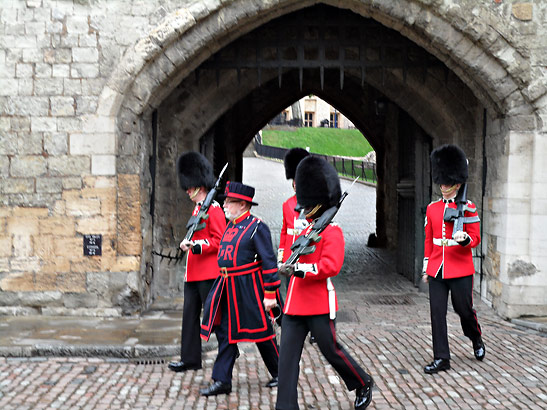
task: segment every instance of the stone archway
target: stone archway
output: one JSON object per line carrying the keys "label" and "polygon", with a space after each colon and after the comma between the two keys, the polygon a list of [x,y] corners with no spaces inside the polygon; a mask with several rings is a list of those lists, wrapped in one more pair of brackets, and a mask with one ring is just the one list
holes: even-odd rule
{"label": "stone archway", "polygon": [[[433,86],[416,90],[414,105],[399,96],[395,81],[384,91],[389,98],[408,112],[428,134],[432,135],[437,142],[448,140],[460,143],[476,141],[470,158],[475,169],[477,192],[480,185],[478,176],[483,156],[487,157],[490,165],[497,173],[487,175],[485,197],[490,201],[501,200],[503,210],[485,207],[486,268],[491,279],[485,294],[498,306],[501,313],[509,315],[518,314],[519,308],[508,307],[520,304],[514,298],[513,293],[527,284],[512,284],[508,269],[515,255],[499,243],[506,243],[514,234],[508,227],[500,232],[489,222],[495,217],[508,218],[514,195],[503,188],[521,178],[534,181],[531,165],[524,168],[526,176],[514,176],[512,169],[523,165],[522,157],[533,158],[531,148],[527,148],[506,152],[497,148],[501,145],[519,146],[523,132],[532,133],[525,138],[534,140],[539,126],[534,105],[546,90],[531,82],[529,62],[520,52],[522,45],[509,43],[510,33],[499,37],[498,32],[505,32],[503,20],[488,12],[485,6],[477,6],[475,16],[470,20],[465,8],[445,5],[427,6],[418,1],[390,2],[386,0],[371,4],[350,0],[324,3],[346,8],[364,17],[370,17],[410,39],[441,60],[489,112],[484,154],[478,135],[458,134],[458,125],[467,123],[466,119],[450,116],[458,110],[438,109],[435,113],[446,113],[433,122],[434,115],[426,110],[434,106],[428,98],[438,97],[446,106],[451,103],[439,97]],[[104,132],[117,134],[118,145],[114,153],[119,180],[125,180],[125,175],[138,175],[142,192],[141,213],[144,255],[149,254],[151,240],[146,233],[152,221],[143,210],[148,209],[146,186],[150,180],[147,163],[151,151],[150,136],[145,124],[150,123],[153,110],[206,59],[238,37],[276,17],[316,3],[310,1],[296,2],[284,1],[273,4],[252,4],[246,1],[235,1],[228,4],[219,4],[213,9],[195,8],[182,9],[167,17],[163,23],[127,53],[103,90],[95,117],[88,120],[105,124]],[[526,263],[537,252],[528,245],[528,238],[540,235],[528,220],[520,241]],[[518,195],[531,199],[533,188],[529,185]],[[141,260],[141,276],[146,281],[146,259]],[[187,141],[186,149],[198,149],[197,141]],[[478,112],[473,112],[466,118],[476,123]],[[415,101],[426,101],[425,109]],[[499,266],[494,263],[500,259],[504,261]],[[390,75],[397,80],[397,72]],[[448,137],[444,133],[457,133]]]}

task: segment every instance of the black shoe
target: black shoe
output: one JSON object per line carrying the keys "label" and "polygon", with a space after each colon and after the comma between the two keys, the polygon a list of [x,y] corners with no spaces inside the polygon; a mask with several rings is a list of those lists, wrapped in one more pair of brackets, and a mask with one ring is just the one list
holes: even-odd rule
{"label": "black shoe", "polygon": [[270,388],[277,387],[278,385],[278,376],[274,377],[264,386]]}
{"label": "black shoe", "polygon": [[200,389],[200,394],[204,396],[209,396],[221,394],[227,394],[231,393],[232,389],[232,388],[231,384],[220,382],[222,381],[214,381],[206,388]]}
{"label": "black shoe", "polygon": [[201,364],[199,365],[190,365],[185,363],[181,361],[173,361],[168,363],[168,368],[171,370],[175,372],[183,372],[189,370],[198,370],[202,368]]}
{"label": "black shoe", "polygon": [[359,387],[356,391],[356,396],[354,404],[356,410],[360,410],[364,409],[370,405],[372,398],[372,391],[374,384],[372,377],[369,383],[363,386]]}
{"label": "black shoe", "polygon": [[430,364],[425,366],[424,368],[424,372],[428,374],[433,374],[450,369],[450,360],[448,359],[434,359],[434,361]]}
{"label": "black shoe", "polygon": [[484,342],[483,344],[482,338],[479,337],[479,339],[473,343],[474,354],[476,359],[480,361],[484,360],[485,354],[486,352]]}

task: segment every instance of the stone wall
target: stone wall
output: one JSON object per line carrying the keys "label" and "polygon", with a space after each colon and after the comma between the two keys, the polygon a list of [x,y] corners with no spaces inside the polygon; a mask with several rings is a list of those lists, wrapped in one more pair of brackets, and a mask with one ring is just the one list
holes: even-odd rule
{"label": "stone wall", "polygon": [[[135,312],[146,306],[150,272],[151,217],[148,213],[151,175],[149,169],[151,112],[204,60],[232,40],[276,16],[316,3],[312,0],[234,1],[136,0],[2,0],[0,10],[0,314],[27,314],[32,313],[117,315]],[[547,5],[544,1],[468,0],[334,0],[325,2],[374,19],[408,37],[444,62],[471,90],[488,112],[486,151],[488,174],[483,220],[486,285],[482,294],[504,315],[547,314],[546,190],[547,168],[542,160],[547,152]],[[389,96],[411,114],[429,135],[441,135],[444,128],[455,129],[467,118],[435,118],[422,106],[398,99],[395,91]],[[82,234],[103,234],[103,256],[83,256]],[[433,86],[421,92],[422,98],[435,95]],[[482,152],[479,137],[467,142]],[[465,100],[466,96],[453,89],[454,98]]]}

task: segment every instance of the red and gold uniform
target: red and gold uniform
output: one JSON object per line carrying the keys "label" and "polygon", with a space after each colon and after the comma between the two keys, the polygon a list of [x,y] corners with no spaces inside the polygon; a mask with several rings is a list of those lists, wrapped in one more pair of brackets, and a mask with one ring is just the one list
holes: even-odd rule
{"label": "red and gold uniform", "polygon": [[[317,250],[311,254],[301,256],[295,266],[295,270],[304,272],[306,277],[302,278],[292,275],[287,292],[284,314],[303,316],[329,314],[329,293],[327,286],[330,277],[338,276],[344,261],[344,249],[345,243],[341,228],[335,224],[330,224],[321,234],[321,240],[315,244]],[[331,291],[331,298],[333,298],[335,311],[339,310],[334,287]],[[303,236],[312,229],[312,224],[302,232]]]}
{"label": "red and gold uniform", "polygon": [[446,201],[441,199],[428,205],[426,212],[425,228],[424,261],[427,265],[425,271],[429,276],[436,277],[439,273],[443,279],[449,279],[472,275],[475,273],[471,250],[480,244],[480,224],[476,207],[470,200],[466,203],[464,217],[471,223],[464,223],[464,231],[469,235],[469,241],[462,246],[452,239],[454,222],[444,222],[445,209],[450,208],[456,209],[455,201]]}
{"label": "red and gold uniform", "polygon": [[480,223],[475,205],[469,200],[464,207],[464,221],[463,230],[468,236],[464,242],[459,243],[452,239],[454,222],[444,222],[444,215],[447,208],[457,209],[454,200],[441,199],[428,205],[426,212],[424,254],[424,271],[429,277],[430,308],[434,359],[450,360],[450,353],[448,340],[446,318],[448,297],[450,292],[453,307],[459,316],[463,332],[476,346],[481,339],[481,332],[476,313],[473,307],[473,279],[475,271],[473,262],[472,249],[480,244]]}
{"label": "red and gold uniform", "polygon": [[294,195],[285,201],[282,208],[283,212],[283,220],[278,251],[278,262],[285,262],[291,254],[291,247],[295,240],[300,234],[302,232],[302,228],[294,228],[298,223],[299,213],[294,210],[297,204],[296,196]]}
{"label": "red and gold uniform", "polygon": [[[209,208],[207,213],[209,217],[204,220],[205,227],[195,232],[192,239],[195,245],[187,254],[187,260],[184,289],[184,301],[181,334],[181,363],[190,368],[201,368],[200,315],[207,296],[214,281],[220,275],[216,257],[221,237],[225,229],[226,223],[224,212],[217,202],[213,202]],[[202,204],[197,203],[193,211],[193,215],[197,214]]]}
{"label": "red and gold uniform", "polygon": [[[315,244],[316,248],[313,253],[301,256],[295,266],[295,273],[291,278],[287,294],[282,325],[282,347],[279,363],[279,382],[276,409],[298,409],[298,396],[297,389],[299,373],[299,363],[307,334],[311,332],[322,354],[333,367],[344,381],[350,391],[372,383],[372,379],[357,363],[337,341],[334,317],[338,307],[335,291],[330,279],[340,273],[344,260],[344,239],[342,231],[338,225],[331,223],[321,234],[321,240]],[[313,223],[300,234],[304,235],[312,229]]]}
{"label": "red and gold uniform", "polygon": [[[205,228],[197,231],[193,234],[192,241],[196,246],[193,247],[192,251],[187,253],[187,259],[185,279],[186,282],[191,282],[214,279],[218,278],[219,270],[217,262],[217,256],[220,240],[225,230],[226,222],[224,211],[218,202],[214,201],[209,208],[208,213],[209,218],[205,220]],[[193,211],[193,216],[197,215],[202,204],[197,204]]]}

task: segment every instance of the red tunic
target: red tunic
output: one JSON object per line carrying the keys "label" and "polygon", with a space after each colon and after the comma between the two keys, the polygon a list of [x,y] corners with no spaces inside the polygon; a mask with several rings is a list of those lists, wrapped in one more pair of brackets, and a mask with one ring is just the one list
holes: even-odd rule
{"label": "red tunic", "polygon": [[[315,244],[316,250],[312,254],[300,256],[296,269],[306,271],[305,278],[300,278],[293,275],[290,280],[285,303],[284,313],[291,315],[300,315],[304,316],[329,314],[329,297],[327,287],[327,278],[336,276],[341,270],[344,260],[344,249],[345,243],[341,228],[335,224],[330,224],[321,234],[321,240]],[[304,236],[314,225],[310,225],[302,232]],[[335,310],[338,311],[338,303],[335,293]]]}
{"label": "red tunic", "polygon": [[[463,230],[469,235],[470,241],[465,247],[455,242],[452,238],[454,222],[444,222],[443,218],[446,206],[456,209],[456,204],[453,202],[445,204],[442,199],[429,204],[426,211],[425,230],[424,263],[427,263],[426,272],[429,276],[435,277],[443,266],[443,279],[457,278],[472,275],[475,273],[472,255],[472,249],[480,244],[480,222],[464,223]],[[468,200],[467,205],[468,209],[464,214],[465,217],[478,217],[475,204]]]}
{"label": "red tunic", "polygon": [[[193,236],[192,241],[201,245],[201,254],[194,254],[190,251],[187,252],[187,260],[185,280],[188,282],[208,280],[217,278],[219,274],[219,269],[217,261],[217,256],[220,240],[226,228],[226,221],[224,212],[221,206],[215,201],[210,206],[208,212],[209,217],[204,221],[206,225],[204,229],[196,231]],[[194,217],[198,212],[201,205],[196,205],[193,211]]]}
{"label": "red tunic", "polygon": [[295,195],[287,199],[283,204],[283,222],[280,237],[280,242],[278,250],[278,262],[285,262],[292,253],[291,247],[295,240],[301,233],[301,229],[295,229],[295,220],[299,218],[299,213],[294,210],[296,206],[297,202],[296,196]]}

